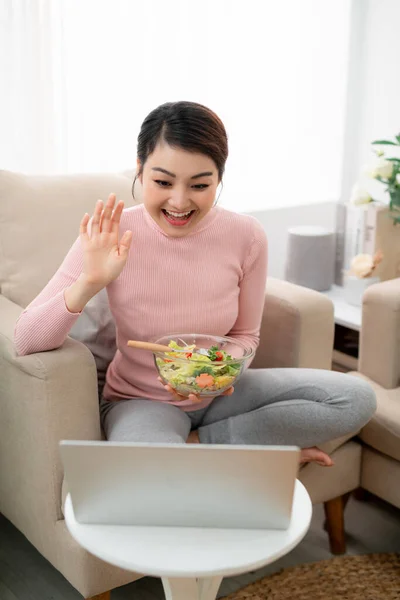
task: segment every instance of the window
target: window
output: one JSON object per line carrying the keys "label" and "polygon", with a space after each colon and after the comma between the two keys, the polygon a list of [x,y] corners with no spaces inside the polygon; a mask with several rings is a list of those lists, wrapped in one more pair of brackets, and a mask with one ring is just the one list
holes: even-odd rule
{"label": "window", "polygon": [[[36,6],[36,19],[18,12],[17,6],[29,4],[14,0],[12,15],[3,8],[0,27],[8,29],[8,45],[15,50],[4,57],[9,100],[3,99],[2,121],[11,144],[1,142],[0,161],[4,168],[34,172],[118,171],[135,167],[136,141],[141,122],[152,109],[163,102],[186,99],[205,103],[223,119],[228,132],[230,148],[221,203],[235,210],[249,211],[277,206],[318,202],[336,198],[340,193],[350,14],[350,0],[278,0],[204,0],[200,1],[126,0],[43,0],[29,3]],[[30,31],[34,51],[23,43],[22,29]]]}

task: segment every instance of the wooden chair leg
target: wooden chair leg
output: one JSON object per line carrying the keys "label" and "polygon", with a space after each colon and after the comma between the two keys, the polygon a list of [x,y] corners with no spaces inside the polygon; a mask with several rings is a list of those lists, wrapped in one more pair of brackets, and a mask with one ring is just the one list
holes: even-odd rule
{"label": "wooden chair leg", "polygon": [[110,600],[111,598],[111,592],[109,591],[103,593],[86,599],[87,600]]}
{"label": "wooden chair leg", "polygon": [[336,555],[339,554],[344,554],[346,550],[346,546],[344,524],[344,509],[351,494],[349,493],[328,501],[324,503],[324,507],[326,519],[325,527],[328,533],[331,553]]}

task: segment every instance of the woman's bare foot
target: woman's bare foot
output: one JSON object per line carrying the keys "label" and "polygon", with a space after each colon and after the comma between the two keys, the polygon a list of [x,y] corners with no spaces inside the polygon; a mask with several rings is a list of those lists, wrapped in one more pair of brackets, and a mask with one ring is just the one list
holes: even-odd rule
{"label": "woman's bare foot", "polygon": [[200,443],[199,437],[197,431],[198,430],[195,430],[191,431],[187,439],[186,443]]}
{"label": "woman's bare foot", "polygon": [[300,464],[311,462],[315,462],[322,466],[333,466],[334,463],[330,456],[315,446],[314,447],[306,448],[301,449],[300,460]]}

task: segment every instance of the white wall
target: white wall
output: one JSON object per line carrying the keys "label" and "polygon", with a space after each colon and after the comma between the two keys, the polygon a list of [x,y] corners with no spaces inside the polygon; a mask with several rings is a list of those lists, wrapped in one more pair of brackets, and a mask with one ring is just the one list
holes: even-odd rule
{"label": "white wall", "polygon": [[[398,63],[400,55],[400,0],[353,0],[351,20],[351,54],[347,92],[347,103],[348,113],[345,125],[345,142],[342,190],[341,199],[347,201],[353,184],[358,180],[363,166],[374,161],[374,155],[371,149],[371,142],[376,139],[391,138],[400,132],[400,68]],[[269,276],[284,278],[284,271],[287,243],[287,229],[292,226],[303,225],[319,225],[331,230],[335,229],[335,201],[251,212],[264,226],[269,242]],[[360,178],[368,187],[374,198],[384,199],[383,186],[364,177]]]}
{"label": "white wall", "polygon": [[[347,199],[352,185],[358,178],[363,166],[374,161],[374,155],[371,149],[371,142],[376,139],[391,138],[400,132],[400,69],[399,65],[400,47],[399,25],[400,21],[400,0],[353,0],[353,40],[355,47],[349,85],[349,97],[350,110],[346,127],[347,137],[347,149],[345,170],[343,184],[343,198]],[[383,186],[362,176],[361,179],[376,199],[384,199]]]}
{"label": "white wall", "polygon": [[287,231],[289,227],[296,226],[321,226],[326,228],[331,231],[335,229],[335,220],[336,206],[335,202],[327,202],[319,204],[313,204],[252,212],[246,213],[252,215],[258,219],[262,224],[264,228],[268,239],[269,247],[269,263],[268,272],[269,276],[284,279],[284,274],[287,244]]}

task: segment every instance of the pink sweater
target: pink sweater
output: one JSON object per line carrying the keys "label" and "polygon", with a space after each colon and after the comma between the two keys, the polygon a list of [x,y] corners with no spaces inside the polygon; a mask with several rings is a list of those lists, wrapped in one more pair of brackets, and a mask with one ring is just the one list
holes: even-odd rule
{"label": "pink sweater", "polygon": [[[176,402],[158,381],[152,353],[127,347],[127,339],[147,340],[152,336],[160,336],[173,332],[190,332],[232,336],[241,340],[254,349],[258,346],[265,291],[267,263],[267,243],[263,228],[255,218],[231,212],[220,207],[213,208],[186,237],[179,238],[169,237],[152,219],[142,204],[124,210],[121,218],[120,235],[127,229],[133,230],[133,239],[127,262],[120,276],[107,287],[110,308],[116,323],[117,335],[117,350],[107,372],[104,396],[108,399],[139,397],[176,404],[186,410],[200,409],[210,403],[208,399],[194,405],[190,401]],[[54,349],[61,346],[80,313],[72,313],[66,308],[63,291],[76,280],[82,271],[83,261],[79,237],[71,248],[57,272],[42,291],[21,314],[15,327],[15,343],[18,354],[22,355]]]}

